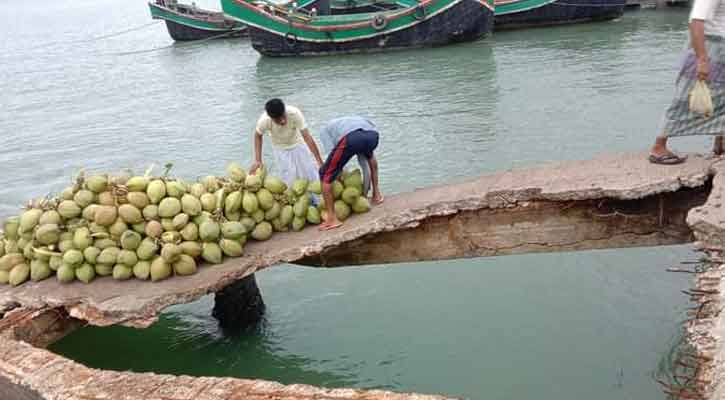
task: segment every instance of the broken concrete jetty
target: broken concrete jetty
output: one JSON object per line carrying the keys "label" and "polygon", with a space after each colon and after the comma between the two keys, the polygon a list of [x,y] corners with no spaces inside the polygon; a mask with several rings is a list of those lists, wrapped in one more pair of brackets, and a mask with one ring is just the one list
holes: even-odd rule
{"label": "broken concrete jetty", "polygon": [[[346,389],[329,390],[300,385],[283,386],[275,383],[224,378],[195,378],[92,370],[39,348],[87,323],[102,326],[118,324],[140,328],[149,326],[167,306],[193,301],[208,293],[219,292],[258,271],[282,263],[327,267],[419,261],[514,254],[665,245],[697,241],[712,265],[725,249],[725,212],[720,205],[725,186],[725,160],[692,155],[686,163],[672,167],[649,164],[644,153],[606,155],[591,160],[562,162],[486,175],[455,184],[432,187],[388,197],[385,204],[349,220],[342,228],[324,233],[310,227],[302,233],[276,234],[272,240],[247,244],[243,258],[230,259],[221,265],[203,267],[193,276],[153,283],[137,281],[119,282],[104,278],[88,286],[78,282],[64,286],[53,280],[26,283],[18,287],[0,286],[0,393],[17,393],[19,399],[122,398],[112,395],[128,390],[127,381],[140,382],[133,385],[144,396],[123,398],[153,398],[180,399],[191,393],[205,393],[203,398],[216,399],[249,398],[357,398],[439,398],[420,395]],[[698,315],[689,329],[698,331],[702,344],[692,343],[702,361],[694,379],[703,382],[697,393],[708,398],[719,398],[725,390],[716,378],[725,374],[725,351],[721,342],[725,324],[716,313]],[[719,285],[725,266],[707,269],[709,297],[708,308],[722,305]],[[47,382],[55,370],[74,375],[50,387]],[[187,394],[160,395],[168,385]],[[223,386],[240,388],[215,395],[212,389]]]}

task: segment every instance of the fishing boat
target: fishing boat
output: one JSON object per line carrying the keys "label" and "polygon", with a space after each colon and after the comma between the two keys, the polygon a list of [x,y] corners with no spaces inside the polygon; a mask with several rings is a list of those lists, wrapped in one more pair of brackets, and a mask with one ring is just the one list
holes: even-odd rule
{"label": "fishing boat", "polygon": [[593,21],[614,19],[620,17],[624,11],[626,0],[495,0],[495,29],[500,30],[530,27],[559,25]]}
{"label": "fishing boat", "polygon": [[277,4],[264,0],[220,0],[225,14],[247,25],[253,48],[265,56],[305,56],[373,52],[439,45],[476,40],[490,33],[493,29],[494,9],[493,0],[388,0],[372,2],[361,12],[356,8],[334,10],[331,4],[312,0],[303,0],[298,3]]}
{"label": "fishing boat", "polygon": [[179,3],[175,0],[156,0],[148,3],[152,18],[164,20],[170,36],[177,41],[188,41],[215,38],[238,37],[246,34],[246,27],[241,23],[226,16],[222,12],[199,9],[194,3],[190,5]]}

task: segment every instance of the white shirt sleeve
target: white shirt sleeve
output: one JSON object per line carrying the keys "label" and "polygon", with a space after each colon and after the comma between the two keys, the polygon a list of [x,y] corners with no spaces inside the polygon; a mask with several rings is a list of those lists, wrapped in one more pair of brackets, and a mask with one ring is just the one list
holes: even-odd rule
{"label": "white shirt sleeve", "polygon": [[255,133],[259,135],[263,135],[269,131],[270,131],[271,127],[271,120],[267,115],[266,113],[263,113],[259,118],[256,125]]}
{"label": "white shirt sleeve", "polygon": [[714,17],[714,14],[720,0],[695,0],[689,17],[689,21],[695,20],[701,20],[705,21],[710,20]]}

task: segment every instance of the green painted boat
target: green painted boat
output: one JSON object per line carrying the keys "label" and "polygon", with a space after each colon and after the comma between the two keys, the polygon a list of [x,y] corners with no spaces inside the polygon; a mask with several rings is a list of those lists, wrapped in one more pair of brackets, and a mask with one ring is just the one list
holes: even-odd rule
{"label": "green painted boat", "polygon": [[158,0],[148,3],[152,18],[165,21],[170,36],[176,41],[185,41],[218,38],[237,37],[246,35],[246,26],[239,22],[224,15],[225,13],[200,9],[195,4],[189,5],[179,3],[175,0]]}
{"label": "green painted boat", "polygon": [[532,27],[568,24],[601,20],[608,20],[620,17],[624,12],[625,0],[495,0],[495,29],[499,30]]}
{"label": "green painted boat", "polygon": [[356,12],[335,15],[326,11],[332,9],[329,3],[313,2],[277,4],[264,0],[220,0],[224,13],[248,26],[252,46],[263,55],[274,56],[303,56],[371,52],[429,46],[435,46],[478,39],[492,32],[494,8],[493,0],[390,0],[384,10],[370,12]]}

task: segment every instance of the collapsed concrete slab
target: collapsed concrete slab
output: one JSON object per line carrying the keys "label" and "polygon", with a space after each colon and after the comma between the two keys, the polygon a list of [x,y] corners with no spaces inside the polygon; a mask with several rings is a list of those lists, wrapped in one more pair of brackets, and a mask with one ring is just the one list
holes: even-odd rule
{"label": "collapsed concrete slab", "polygon": [[52,279],[39,282],[28,282],[18,287],[0,287],[0,310],[18,307],[25,309],[65,309],[71,317],[101,326],[119,324],[135,327],[149,327],[163,309],[174,304],[191,302],[206,294],[219,291],[250,274],[279,263],[302,263],[310,265],[339,265],[429,260],[543,251],[566,251],[599,248],[671,244],[691,241],[691,233],[684,220],[688,209],[704,202],[708,192],[714,160],[692,155],[685,164],[664,167],[648,163],[644,153],[601,156],[593,160],[565,162],[486,175],[460,183],[433,187],[388,197],[384,204],[363,215],[355,216],[339,229],[327,232],[308,227],[303,233],[283,233],[266,242],[250,243],[245,250],[245,256],[228,260],[220,265],[202,267],[195,275],[158,282],[132,281],[118,282],[109,278],[99,279],[88,285],[80,283],[61,284]]}

